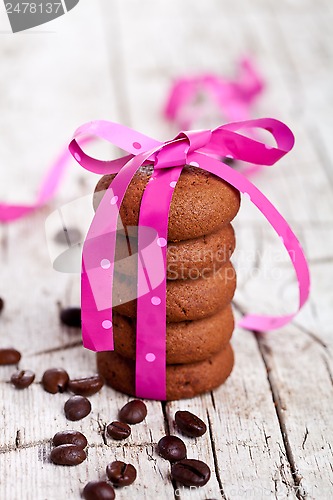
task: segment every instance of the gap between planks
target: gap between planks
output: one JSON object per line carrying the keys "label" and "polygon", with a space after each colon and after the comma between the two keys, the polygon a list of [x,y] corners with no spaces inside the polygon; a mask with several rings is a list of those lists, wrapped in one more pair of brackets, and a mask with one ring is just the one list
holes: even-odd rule
{"label": "gap between planks", "polygon": [[[253,330],[252,333],[255,338],[264,364],[266,369],[267,377],[272,396],[272,400],[274,404],[284,446],[285,454],[290,466],[294,483],[294,488],[297,498],[304,500],[307,496],[301,485],[301,481],[302,477],[298,473],[293,454],[292,448],[289,441],[288,434],[284,417],[283,412],[284,409],[282,405],[278,386],[275,382],[273,366],[271,362],[271,352],[262,340],[262,334]],[[243,316],[247,313],[233,300],[233,307]]]}

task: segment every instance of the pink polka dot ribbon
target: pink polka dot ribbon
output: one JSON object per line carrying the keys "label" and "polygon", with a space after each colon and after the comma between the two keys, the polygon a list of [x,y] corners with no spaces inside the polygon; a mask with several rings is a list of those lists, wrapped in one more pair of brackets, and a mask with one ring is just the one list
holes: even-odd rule
{"label": "pink polka dot ribbon", "polygon": [[[98,121],[85,124],[77,130],[69,148],[75,159],[86,169],[99,174],[117,173],[103,197],[89,229],[83,248],[82,267],[82,333],[85,347],[95,351],[114,350],[112,325],[113,281],[116,236],[120,207],[128,186],[138,169],[143,165],[153,164],[153,174],[145,189],[140,207],[138,237],[137,319],[136,334],[136,394],[140,397],[162,400],[166,400],[166,259],[169,210],[173,192],[183,168],[187,163],[206,170],[231,184],[255,204],[278,234],[289,255],[297,276],[299,288],[299,310],[308,299],[310,283],[308,266],[299,242],[286,221],[259,189],[237,170],[231,168],[218,158],[230,155],[239,160],[260,165],[272,165],[292,149],[294,142],[293,134],[287,126],[276,120],[267,118],[226,124],[210,130],[180,132],[173,140],[162,143],[119,124],[105,121]],[[130,153],[115,160],[103,161],[93,158],[84,153],[77,141],[92,135],[104,139]],[[246,315],[239,325],[249,330],[266,331],[281,327],[291,321],[296,313],[282,316]],[[277,143],[275,147],[268,147],[263,143],[243,135],[241,131],[253,128],[269,131]],[[146,235],[147,227],[151,230],[149,242]]]}
{"label": "pink polka dot ribbon", "polygon": [[[253,105],[263,91],[265,84],[253,61],[248,57],[240,60],[237,66],[237,76],[233,79],[209,72],[200,74],[181,77],[176,79],[168,92],[163,112],[165,119],[176,126],[177,130],[194,128],[204,117],[211,115],[210,101],[223,121],[238,121],[251,119],[251,112]],[[241,172],[248,176],[260,170],[261,166],[254,164],[250,165],[241,165]],[[253,138],[257,138],[256,131],[252,131]]]}
{"label": "pink polka dot ribbon", "polygon": [[[61,183],[63,175],[71,157],[66,146],[61,152],[49,169],[41,183],[38,193],[34,201],[29,204],[17,204],[0,202],[0,223],[10,223],[25,217],[27,216],[36,210],[42,207],[51,200],[57,191]],[[83,144],[92,141],[92,137],[86,137],[81,144]],[[80,160],[78,155],[74,158],[78,161]]]}
{"label": "pink polka dot ribbon", "polygon": [[[228,121],[249,120],[251,115],[251,106],[262,90],[264,86],[262,78],[249,58],[244,58],[239,63],[237,77],[233,80],[209,73],[190,77],[178,78],[173,84],[167,97],[166,104],[163,112],[166,119],[176,125],[177,129],[190,129],[205,111],[205,107],[195,105],[195,101],[200,92],[211,96],[222,116]],[[35,200],[29,204],[17,204],[0,202],[0,222],[9,223],[22,218],[42,207],[52,199],[59,187],[70,157],[66,147],[48,170],[42,182]],[[145,137],[139,134],[140,137],[131,144],[131,154],[138,154],[147,144],[141,141]],[[257,165],[250,165],[241,171],[247,175],[257,172],[261,167]],[[114,173],[124,160],[122,158],[119,164],[112,162],[112,168]],[[96,123],[96,130],[104,139],[108,140],[98,126]],[[81,160],[80,153],[76,152],[74,157],[80,164]],[[103,173],[108,165],[107,161],[103,166],[104,170],[98,173]],[[87,142],[91,141],[91,136],[83,140]],[[115,197],[112,203],[116,203]]]}
{"label": "pink polka dot ribbon", "polygon": [[242,120],[249,117],[250,109],[256,99],[264,89],[264,81],[250,58],[244,58],[239,61],[237,68],[238,74],[235,79],[229,79],[217,74],[207,72],[202,74],[180,77],[175,80],[169,91],[163,111],[165,118],[169,121],[176,124],[180,128],[190,128],[205,112],[205,106],[200,106],[200,95],[206,95],[210,96],[223,116],[232,121]]}

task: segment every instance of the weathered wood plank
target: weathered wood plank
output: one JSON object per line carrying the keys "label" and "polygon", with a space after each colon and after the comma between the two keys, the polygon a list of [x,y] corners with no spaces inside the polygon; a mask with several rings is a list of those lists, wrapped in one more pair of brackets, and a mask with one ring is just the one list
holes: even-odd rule
{"label": "weathered wood plank", "polygon": [[[252,335],[237,330],[234,335],[233,344],[235,350],[236,362],[234,372],[226,384],[209,395],[189,401],[175,402],[168,405],[168,413],[172,429],[172,416],[179,409],[188,409],[203,417],[209,428],[209,434],[196,440],[185,438],[190,457],[201,456],[210,464],[217,477],[220,491],[225,498],[258,497],[272,497],[293,498],[295,485],[285,453],[282,439],[269,386],[267,381],[266,372],[256,341]],[[197,492],[197,498],[205,498],[214,492],[209,491]],[[190,498],[190,494],[184,490],[181,497]],[[208,456],[206,450],[212,447],[212,451]]]}
{"label": "weathered wood plank", "polygon": [[[0,200],[11,202],[31,202],[47,169],[61,148],[65,147],[75,128],[84,121],[88,121],[106,112],[110,116],[116,109],[111,80],[108,70],[109,59],[103,37],[101,13],[97,5],[82,2],[72,13],[52,23],[54,33],[46,32],[34,35],[21,34],[1,37],[0,51],[2,64],[0,79],[2,91],[0,98],[1,107],[0,126],[2,133],[0,149],[1,164],[0,175]],[[59,305],[77,304],[79,299],[77,286],[75,296],[72,291],[73,283],[79,282],[79,275],[60,274],[52,269],[45,237],[45,221],[48,215],[59,206],[86,194],[90,196],[97,179],[79,167],[72,161],[56,200],[39,213],[2,229],[0,295],[4,297],[6,306],[1,320],[11,343],[20,346],[24,354],[51,348],[71,342],[72,337],[66,329],[59,327],[58,313]],[[3,334],[0,341],[2,346],[7,344],[8,338]],[[78,47],[73,41],[77,39],[81,40]],[[95,19],[92,27],[90,19]]]}
{"label": "weathered wood plank", "polygon": [[[175,431],[172,420],[176,409],[190,409],[209,422],[211,433],[198,440],[185,439],[190,455],[207,461],[215,474],[204,489],[194,492],[181,489],[180,498],[224,497],[234,499],[247,496],[330,498],[333,480],[331,467],[332,359],[331,352],[332,292],[332,157],[329,144],[333,124],[330,116],[332,55],[330,40],[332,6],[327,0],[274,2],[263,1],[231,3],[212,0],[193,6],[193,2],[147,3],[104,1],[98,6],[82,2],[70,15],[54,23],[56,33],[33,37],[21,36],[1,41],[2,71],[0,76],[2,113],[0,121],[4,134],[0,146],[1,159],[9,168],[0,172],[0,199],[31,201],[41,174],[61,143],[65,142],[77,124],[100,116],[122,121],[156,137],[167,137],[176,132],[163,123],[159,110],[172,76],[205,70],[232,73],[235,58],[251,49],[269,84],[258,108],[258,115],[271,114],[287,121],[296,132],[297,140],[295,151],[278,166],[257,176],[255,181],[279,207],[297,231],[312,263],[313,293],[309,304],[290,327],[270,335],[256,336],[238,330],[234,336],[237,364],[230,381],[212,395],[166,405],[166,414],[171,433]],[[160,403],[149,403],[147,423],[133,427],[133,435],[124,447],[106,439],[106,446],[100,431],[128,399],[107,388],[92,398],[93,414],[80,423],[68,424],[61,410],[66,395],[49,396],[36,382],[29,390],[18,394],[7,382],[14,368],[0,369],[0,396],[3,405],[0,420],[0,465],[7,482],[0,482],[0,497],[10,498],[13,491],[21,498],[77,498],[86,481],[103,476],[104,466],[117,456],[132,462],[140,469],[137,484],[116,494],[120,498],[173,498],[175,491],[168,477],[169,465],[154,452],[155,445],[164,432],[164,417]],[[2,262],[0,292],[7,304],[1,319],[1,345],[16,344],[25,354],[19,366],[37,370],[37,383],[46,367],[63,364],[74,377],[94,371],[94,354],[79,348],[79,334],[58,325],[58,302],[65,305],[79,303],[78,277],[53,272],[46,249],[42,223],[50,209],[1,231],[0,248]],[[276,238],[246,201],[237,220],[239,285],[236,302],[241,310],[276,313],[297,303],[291,268],[281,253],[275,251]],[[61,426],[82,429],[91,444],[88,461],[76,469],[56,468],[48,464],[49,440]],[[73,167],[61,194],[50,208],[92,191],[96,178]],[[38,100],[33,97],[41,80],[45,90]],[[23,115],[25,129],[15,127]],[[22,165],[30,172],[23,178]],[[16,190],[8,191],[8,181]],[[19,469],[24,482],[17,479]],[[78,49],[73,36],[80,41]]]}
{"label": "weathered wood plank", "polygon": [[[16,391],[8,381],[0,383],[0,390],[2,405],[0,420],[0,468],[1,463],[12,459],[15,450],[33,449],[40,454],[42,449],[48,448],[54,434],[60,430],[73,429],[83,432],[89,442],[89,458],[91,449],[105,445],[100,451],[100,459],[90,458],[90,465],[81,476],[80,482],[87,482],[101,476],[107,463],[120,457],[138,466],[139,477],[136,485],[131,488],[133,495],[143,498],[147,485],[146,477],[154,478],[153,485],[148,492],[153,496],[163,484],[166,499],[173,495],[173,487],[169,480],[168,463],[159,458],[155,451],[156,444],[165,432],[162,408],[159,402],[147,401],[148,415],[143,423],[132,427],[132,435],[124,442],[117,442],[109,438],[105,432],[106,425],[117,418],[120,408],[130,399],[126,396],[118,393],[106,386],[101,392],[91,397],[92,411],[89,416],[79,422],[70,422],[66,420],[63,410],[63,406],[70,393],[51,395],[45,392],[40,385],[40,379],[44,369],[53,366],[61,366],[67,368],[72,378],[94,373],[94,354],[78,347],[39,356],[26,357],[23,366],[35,370],[37,375],[35,383],[25,391]],[[10,481],[0,486],[0,492],[3,487],[4,498],[9,498]],[[33,473],[37,480],[38,484],[42,484],[44,471],[40,470]],[[56,485],[57,475],[51,473],[50,484]],[[8,376],[12,369],[8,368]],[[69,482],[66,488],[70,488]]]}
{"label": "weathered wood plank", "polygon": [[[0,398],[2,402],[0,421],[0,466],[6,477],[6,482],[0,482],[0,498],[17,498],[78,498],[85,483],[103,476],[106,464],[117,458],[136,463],[139,479],[130,491],[138,498],[144,498],[148,485],[151,495],[160,498],[171,498],[174,490],[169,480],[167,463],[154,457],[155,444],[164,433],[164,419],[160,403],[149,402],[147,422],[133,428],[132,435],[125,444],[116,443],[105,436],[104,429],[106,424],[117,418],[118,410],[128,401],[127,397],[107,388],[91,399],[93,409],[91,415],[82,421],[73,423],[66,421],[63,411],[63,405],[69,395],[64,393],[52,396],[44,392],[39,383],[44,370],[52,366],[64,366],[73,378],[95,372],[95,354],[80,348],[80,333],[59,325],[59,307],[79,304],[79,275],[68,275],[55,272],[52,268],[45,241],[44,221],[51,209],[87,193],[90,199],[96,179],[72,166],[63,189],[51,207],[11,226],[2,228],[2,246],[1,293],[6,303],[1,319],[1,328],[8,333],[1,338],[1,345],[13,344],[22,351],[23,357],[19,367],[36,370],[36,382],[26,391],[16,391],[8,381],[15,367],[2,367],[0,377]],[[102,28],[103,22],[98,6],[87,5],[78,12],[76,30],[79,37],[85,30],[88,34],[80,46],[92,64],[87,65],[81,54],[68,68],[66,61],[71,54],[66,51],[71,35],[72,23],[61,24],[61,35],[55,42],[44,36],[46,44],[39,47],[31,41],[37,52],[30,59],[37,75],[42,70],[45,53],[53,54],[59,64],[56,73],[51,69],[44,79],[51,95],[58,95],[58,86],[62,88],[58,99],[47,101],[48,113],[54,116],[54,121],[40,128],[40,114],[21,109],[17,112],[27,117],[29,132],[23,139],[19,154],[13,159],[9,149],[2,152],[2,158],[12,166],[11,171],[2,171],[1,198],[10,201],[31,200],[43,172],[50,162],[52,151],[57,151],[68,139],[76,126],[82,122],[102,115],[108,102],[107,114],[116,120],[117,108],[112,80],[108,73],[110,64],[115,64],[111,54],[106,54]],[[89,443],[89,459],[75,470],[49,465],[50,441],[54,433],[65,428],[79,429],[87,436]],[[22,163],[29,168],[37,156],[35,174],[18,183],[14,176],[22,176]],[[21,53],[24,40],[18,39],[13,49],[18,66],[23,62]],[[20,188],[12,193],[5,191],[5,182],[17,183]],[[77,89],[70,84],[66,88],[63,81],[77,81],[78,74],[82,83]],[[10,114],[12,103],[6,98],[3,119]],[[37,155],[30,143],[41,139],[41,150]],[[25,481],[17,484],[17,469],[21,469]],[[120,498],[126,498],[126,489],[116,495]],[[25,82],[27,68],[23,68],[21,78]],[[71,45],[69,52],[74,56],[77,48]],[[65,127],[61,126],[64,116],[69,116]],[[42,136],[46,133],[53,137],[51,142]],[[94,18],[94,29],[86,25]],[[7,148],[13,139],[12,131],[9,140],[6,144]],[[30,156],[24,149],[28,144]],[[99,153],[106,150],[99,147]]]}
{"label": "weathered wood plank", "polygon": [[[223,64],[228,67],[228,62],[250,41],[251,46],[265,70],[266,77],[270,85],[260,109],[265,110],[269,106],[270,113],[289,121],[296,131],[300,145],[289,159],[284,160],[276,170],[272,169],[256,179],[265,192],[302,231],[304,223],[308,241],[314,238],[313,225],[309,226],[308,221],[318,223],[331,221],[332,207],[331,187],[327,181],[326,172],[321,168],[316,168],[317,176],[313,176],[313,165],[321,161],[317,151],[301,121],[302,89],[298,85],[292,63],[286,56],[288,49],[292,53],[290,59],[298,57],[297,48],[290,43],[281,40],[281,34],[274,21],[276,13],[271,4],[263,13],[256,11],[243,17],[243,22],[237,19],[242,29],[232,35],[232,42],[228,47],[228,54],[223,56]],[[296,482],[286,480],[284,494],[289,487],[291,493],[315,495],[316,491],[327,497],[327,486],[330,480],[330,466],[319,463],[314,459],[310,465],[318,470],[315,474],[306,466],[300,436],[304,437],[308,421],[315,421],[318,409],[310,402],[318,393],[318,385],[322,386],[318,400],[328,401],[331,387],[322,358],[321,348],[313,337],[292,327],[294,334],[285,339],[276,335],[266,337],[275,363],[271,362],[260,340],[259,345],[261,356],[269,373],[270,386],[260,387],[256,393],[257,397],[270,395],[272,390],[278,410],[278,425],[282,426],[283,440],[277,426],[274,455],[279,480],[277,494],[284,479],[278,456],[290,464]],[[166,85],[166,80],[173,74],[186,73],[199,63],[201,68],[218,67],[222,55],[213,49],[210,36],[200,37],[200,23],[213,4],[206,5],[201,7],[200,21],[193,9],[190,23],[182,25],[180,12],[177,19],[172,6],[158,18],[156,7],[151,6],[150,30],[144,28],[144,10],[130,12],[123,6],[123,17],[136,35],[137,44],[132,47],[129,38],[125,42],[128,72],[132,73],[135,84],[127,87],[135,123],[143,124],[144,130],[151,131],[156,123],[155,114]],[[248,224],[261,219],[246,205],[236,224],[245,237],[238,238],[238,252],[244,252],[245,259],[251,246],[265,272],[256,280],[242,276],[245,292],[241,282],[237,298],[248,311],[257,307],[259,288],[262,312],[273,312],[271,296],[283,297],[287,308],[297,301],[290,269],[285,265],[277,267],[272,258],[280,257],[282,264],[287,262],[282,255],[272,253],[274,238],[261,222],[254,235],[249,234]],[[240,480],[243,470],[249,470],[256,474],[256,466],[234,469],[237,455],[234,451],[227,463],[238,479],[224,481],[233,498],[249,487],[244,477]],[[286,27],[289,21],[289,32],[294,34],[305,33],[313,13],[308,12],[296,22],[296,16],[288,18],[288,12],[276,7],[281,14],[277,22]],[[234,19],[224,11],[223,19],[217,15],[220,32],[216,34],[214,21],[210,23],[210,30],[216,46],[222,47],[230,35]],[[310,376],[306,363],[300,363],[302,369],[296,370],[290,360],[299,356],[299,342],[305,342],[309,363],[311,358],[316,360],[313,366],[318,366],[317,384]],[[155,51],[154,67],[151,60],[154,56],[150,53],[148,61],[134,55],[138,48],[144,53],[150,37],[156,31],[161,32],[159,50]],[[303,411],[294,403],[296,394],[304,396],[300,388],[302,383],[307,385],[307,412]],[[262,417],[262,425],[271,425],[275,414],[274,406],[268,403],[268,410],[273,414]],[[325,403],[320,410],[323,428],[327,428],[329,413]],[[150,103],[138,99],[144,84],[149,86]],[[249,435],[257,444],[261,442],[252,419]],[[329,256],[326,245],[322,245],[316,240],[316,254]],[[306,323],[316,324],[309,305],[305,313]],[[285,416],[280,403],[287,398],[291,408]],[[280,371],[288,374],[288,391],[281,377]],[[268,474],[270,480],[264,485],[269,489],[274,484],[275,476]],[[193,39],[190,54],[186,43],[191,31]],[[235,423],[232,414],[227,414],[228,428]],[[244,343],[237,345],[239,356],[244,356]],[[171,60],[169,55],[177,46],[182,48]],[[313,443],[309,453],[318,456],[318,449]],[[278,269],[279,277],[272,276],[272,266]],[[219,415],[215,421],[219,429],[223,424]],[[332,299],[328,298],[327,315],[331,309]],[[140,29],[136,28],[134,21],[139,15]],[[311,57],[306,64],[313,72]],[[321,201],[320,212],[316,208],[319,196]],[[321,297],[320,289],[316,286],[314,293]],[[268,445],[264,442],[259,449],[266,450]],[[275,313],[279,313],[280,304],[276,303]],[[142,83],[138,90],[136,75]],[[328,446],[329,440],[329,436],[324,441],[324,447]],[[304,54],[308,51],[302,38]],[[245,380],[244,366],[239,366]],[[296,382],[292,374],[297,371],[298,377]],[[258,365],[251,357],[251,366]],[[238,488],[233,491],[231,486],[236,483]],[[222,453],[218,461],[223,464]],[[200,56],[203,52],[205,56],[204,62]],[[275,350],[282,353],[275,357]],[[235,381],[235,373],[229,383]],[[294,397],[286,398],[291,392]],[[296,193],[294,186],[300,186]],[[286,328],[285,335],[291,330]],[[262,243],[258,249],[258,242]]]}
{"label": "weathered wood plank", "polygon": [[[106,480],[105,466],[115,459],[122,460],[136,464],[138,475],[136,483],[128,487],[116,490],[116,499],[141,498],[158,498],[169,500],[173,497],[173,492],[165,478],[164,464],[159,464],[152,456],[152,448],[150,444],[141,445],[137,443],[133,446],[118,446],[112,449],[102,444],[89,447],[87,460],[77,467],[67,467],[55,466],[48,460],[51,449],[50,442],[39,444],[29,448],[12,451],[7,454],[0,454],[0,463],[2,472],[6,478],[1,487],[3,491],[3,498],[33,500],[37,498],[51,500],[59,500],[59,498],[79,499],[83,489],[88,480]],[[25,480],[19,480],[20,475]]]}
{"label": "weathered wood plank", "polygon": [[[225,407],[225,401],[221,396],[231,383],[233,391],[227,392],[230,398],[234,392],[238,395],[243,390],[237,401],[232,398],[223,416],[226,422],[223,421],[220,413],[213,412],[211,407],[208,409],[214,431],[222,428],[223,432],[213,432],[214,444],[223,451],[218,454],[219,480],[223,484],[225,495],[238,499],[245,492],[271,495],[301,493],[297,490],[297,477],[293,479],[290,469],[296,465],[289,462],[288,444],[280,434],[281,419],[276,414],[266,370],[257,343],[249,336],[237,342],[236,352],[242,359],[229,383],[217,392],[217,406]],[[156,6],[151,6],[149,19],[152,28],[145,30],[145,10],[129,10],[124,6],[123,9],[123,25],[129,26],[137,42],[133,47],[129,39],[124,37],[126,66],[133,77],[133,84],[126,87],[131,104],[134,125],[142,123],[143,129],[150,132],[157,123],[156,109],[161,103],[161,95],[165,93],[166,81],[173,74],[189,72],[200,61],[200,67],[217,68],[221,56],[214,50],[209,36],[204,39],[200,38],[199,18],[194,15],[187,25],[184,23],[179,31],[174,28],[182,22],[176,18],[172,5],[159,18],[156,12]],[[259,256],[263,260],[267,271],[271,270],[272,262],[269,259],[270,244],[267,252],[266,240],[270,242],[272,237],[268,231],[261,231],[261,238],[258,238],[258,231],[255,237],[248,232],[248,224],[259,219],[254,210],[248,210],[248,206],[242,212],[236,223],[245,234],[244,245],[239,241],[239,252],[244,251],[247,259],[250,244],[251,248],[256,241],[263,241]],[[271,188],[267,190],[273,201],[281,205],[287,203],[284,194],[286,177],[295,183],[296,179],[290,178],[290,162],[285,162],[280,173],[273,173],[272,170],[263,175],[262,188]],[[252,393],[248,397],[256,411],[257,398],[266,402],[263,415],[258,426],[258,417],[239,423],[240,415],[246,415],[244,386],[250,376]],[[223,46],[226,43],[232,26],[231,17],[227,17],[224,10],[224,19],[219,18],[220,33],[215,33],[213,21],[210,25],[210,32],[213,33],[216,46]],[[272,276],[267,273],[265,285],[258,281],[245,293],[246,301],[250,293],[255,299],[261,286],[266,301],[262,310],[271,310],[271,295],[267,295],[267,288],[271,288]],[[248,19],[243,24],[240,36],[233,36],[233,44],[229,48],[228,56],[223,58],[224,66],[245,46],[248,36],[242,37]],[[150,59],[143,60],[134,54],[145,53],[145,46],[148,46],[150,37],[157,30],[161,33],[159,50],[149,54]],[[256,38],[254,30],[247,27],[250,30],[253,49],[266,61],[267,54],[261,44],[261,34]],[[192,55],[185,51],[188,46],[185,42],[190,32],[193,33],[197,27],[200,41],[200,53],[197,52],[196,37],[193,35]],[[285,266],[281,270],[279,280],[274,284],[280,293],[280,288],[285,288],[285,280],[290,278],[290,270]],[[293,112],[293,98],[288,85],[282,84],[282,98],[287,97],[291,113]],[[236,431],[245,433],[244,452],[239,462],[239,448]],[[319,191],[326,187],[326,176],[319,175],[317,190],[313,189],[313,200]],[[183,47],[182,57],[173,57],[171,61],[167,55],[178,46]],[[139,98],[144,86],[148,84],[150,99],[149,103]],[[205,407],[204,398],[190,403],[199,413]],[[168,405],[167,409],[170,422],[175,409],[182,406],[183,403]],[[308,221],[309,215],[301,211],[297,212],[297,221]],[[267,11],[263,17],[258,15],[258,23],[264,23],[273,13]],[[299,176],[299,167],[295,157],[291,161],[295,166],[292,173]],[[210,10],[211,4],[201,7],[201,17]],[[301,152],[310,167],[311,156],[306,151]],[[278,68],[273,64],[269,66],[273,76],[278,75]],[[276,90],[273,98],[281,100],[281,89]],[[331,207],[329,197],[322,200]],[[200,59],[200,53],[205,53],[205,62]],[[305,199],[301,192],[300,208]],[[309,169],[308,179],[310,184],[312,177]],[[251,354],[246,356],[245,345]],[[211,455],[203,455],[211,462]],[[196,451],[197,443],[190,447]],[[140,24],[136,26],[135,21],[139,18]],[[245,369],[251,367],[251,375]],[[260,484],[258,480],[258,471],[260,470]],[[274,436],[268,441],[265,436]],[[267,101],[273,97],[268,93]],[[252,307],[257,301],[250,301]],[[255,245],[254,250],[256,254],[258,249]],[[249,280],[241,276],[248,284]],[[299,415],[292,415],[297,420]],[[236,409],[238,417],[233,413]],[[246,262],[250,272],[251,268]]]}
{"label": "weathered wood plank", "polygon": [[[302,141],[295,151],[293,161],[285,160],[281,168],[287,167],[283,176],[274,178],[274,190],[271,186],[268,177],[262,176],[260,180],[265,191],[283,201],[283,211],[287,218],[296,222],[301,231],[301,237],[310,258],[319,258],[319,262],[312,268],[312,295],[308,305],[295,321],[295,325],[300,325],[301,329],[290,326],[284,329],[288,337],[284,338],[282,331],[257,339],[268,371],[268,375],[276,404],[287,451],[299,486],[299,493],[314,498],[320,497],[329,498],[332,478],[330,443],[332,438],[329,422],[332,409],[331,356],[331,329],[327,320],[331,312],[333,297],[329,289],[328,277],[332,274],[331,256],[332,224],[332,188],[314,139],[302,123],[303,114],[298,107],[288,110]],[[308,45],[315,40],[319,40],[318,25],[324,28],[318,16],[318,23],[309,23],[309,16],[298,17],[296,30],[286,30],[286,26],[291,27],[291,18],[287,16],[273,18],[269,24],[256,24],[257,30],[268,49],[277,54],[279,45],[290,58],[283,58],[282,52],[277,62],[282,67],[292,100],[301,103],[307,88],[302,82],[302,73],[313,70],[318,54],[310,51]],[[292,303],[296,303],[295,286],[292,280],[286,281],[284,286],[277,280],[269,286],[266,282],[260,285],[262,293],[281,297],[289,308]],[[241,289],[241,303],[246,310],[253,310],[257,296],[255,283],[247,282],[245,287]],[[307,43],[303,46],[306,56],[296,72],[296,61],[300,61],[298,46],[294,41],[306,33]],[[313,107],[313,115],[325,116],[324,107]],[[270,312],[269,302],[261,299],[261,309]],[[317,87],[325,94],[325,88]],[[269,244],[264,234],[265,245]],[[284,28],[279,31],[277,24]],[[282,93],[278,101],[282,102]],[[325,454],[326,460],[320,459]],[[275,66],[273,60],[270,67]],[[275,295],[277,289],[280,293]]]}

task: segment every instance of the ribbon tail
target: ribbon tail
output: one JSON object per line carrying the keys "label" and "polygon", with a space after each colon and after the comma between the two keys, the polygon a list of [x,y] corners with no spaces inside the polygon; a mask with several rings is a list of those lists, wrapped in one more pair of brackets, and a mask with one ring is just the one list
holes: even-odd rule
{"label": "ribbon tail", "polygon": [[[81,304],[83,305],[81,309],[82,334],[83,346],[88,349],[96,352],[104,350],[105,344],[105,340],[104,336],[96,335],[95,329],[99,327],[95,322],[95,317],[94,313],[96,308],[94,297],[87,273],[83,261],[82,264],[81,287]],[[113,338],[110,339],[109,349],[113,351]]]}
{"label": "ribbon tail", "polygon": [[39,208],[39,204],[25,205],[16,205],[12,204],[0,203],[0,223],[9,223],[20,219],[30,214],[38,208]]}
{"label": "ribbon tail", "polygon": [[101,351],[114,350],[112,317],[113,295],[113,281],[116,239],[119,215],[119,209],[129,184],[138,169],[146,159],[147,154],[135,157],[126,164],[107,189],[102,199],[91,224],[83,247],[82,266],[82,272],[81,276],[82,282],[81,308],[82,312],[82,328],[85,346],[95,351]]}
{"label": "ribbon tail", "polygon": [[239,61],[239,78],[231,82],[234,88],[239,94],[239,99],[241,99],[247,104],[249,109],[251,105],[254,100],[263,90],[265,86],[265,83],[262,76],[258,71],[253,61],[248,56]]}
{"label": "ribbon tail", "polygon": [[189,157],[189,161],[194,161],[204,169],[221,178],[236,188],[254,203],[273,228],[280,238],[288,253],[297,277],[299,289],[299,299],[298,310],[291,314],[279,316],[248,315],[243,318],[240,324],[243,328],[259,331],[267,331],[279,328],[289,323],[302,307],[305,303],[309,295],[310,285],[310,278],[308,265],[303,251],[297,238],[284,218],[260,190],[239,172],[222,163],[214,158],[208,156],[201,153],[192,153]]}
{"label": "ribbon tail", "polygon": [[[168,216],[173,192],[182,170],[183,166],[170,169],[155,170],[146,188],[141,202],[139,224],[138,285],[136,339],[136,396],[160,400],[166,400],[166,263],[168,224]],[[147,245],[145,234],[147,228],[152,229],[154,233],[152,246]]]}
{"label": "ribbon tail", "polygon": [[[66,146],[62,151],[58,157],[50,167],[40,185],[38,195],[33,203],[23,205],[7,203],[0,203],[0,222],[5,223],[9,223],[24,218],[36,210],[44,206],[48,202],[49,202],[56,193],[58,189],[66,168],[72,158]],[[86,138],[83,140],[83,144],[92,141],[92,138]]]}

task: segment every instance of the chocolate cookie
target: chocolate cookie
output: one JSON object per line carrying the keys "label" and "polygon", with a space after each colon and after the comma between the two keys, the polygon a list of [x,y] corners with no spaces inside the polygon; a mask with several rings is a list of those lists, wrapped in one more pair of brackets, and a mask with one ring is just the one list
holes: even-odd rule
{"label": "chocolate cookie", "polygon": [[[234,361],[233,351],[231,345],[227,344],[225,348],[206,360],[195,363],[180,365],[167,365],[166,374],[167,382],[167,400],[174,400],[193,397],[197,395],[211,390],[219,386],[227,379],[231,372],[233,367]],[[98,370],[105,379],[108,385],[119,391],[135,396],[135,362],[121,356],[113,351],[97,353],[97,362]]]}
{"label": "chocolate cookie", "polygon": [[[169,242],[167,248],[167,280],[188,279],[196,279],[206,273],[220,268],[223,264],[229,260],[235,248],[235,235],[231,224],[227,224],[215,232],[194,239],[175,242]],[[135,275],[137,271],[137,238],[130,236],[126,237],[120,234],[117,237],[115,270],[119,273],[127,275]]]}
{"label": "chocolate cookie", "polygon": [[[169,187],[174,190],[169,214],[168,239],[172,241],[192,239],[212,233],[235,217],[240,207],[240,196],[238,191],[226,182],[204,170],[193,166],[185,166],[175,188]],[[120,212],[121,219],[124,226],[138,226],[139,209],[143,193],[152,173],[152,166],[142,167],[135,175],[125,195]],[[94,205],[96,209],[105,191],[115,176],[114,174],[103,176],[97,185],[94,196]]]}
{"label": "chocolate cookie", "polygon": [[[236,274],[231,262],[228,262],[215,272],[207,275],[206,273],[201,277],[195,280],[194,279],[167,281],[166,314],[166,322],[178,322],[188,320],[196,320],[208,317],[216,313],[230,303],[233,297],[236,287]],[[113,304],[115,311],[129,317],[136,317],[136,299],[132,300],[136,295],[137,284],[135,278],[129,277],[122,275],[115,275],[113,294]]]}
{"label": "chocolate cookie", "polygon": [[[185,321],[177,323],[167,323],[166,359],[168,364],[174,364],[191,363],[203,360],[211,356],[223,348],[230,340],[234,327],[234,320],[231,305],[214,315],[204,319],[195,321]],[[115,313],[113,315],[113,328],[115,351],[126,358],[135,359],[136,347],[136,337],[135,333],[136,329],[135,320]]]}

